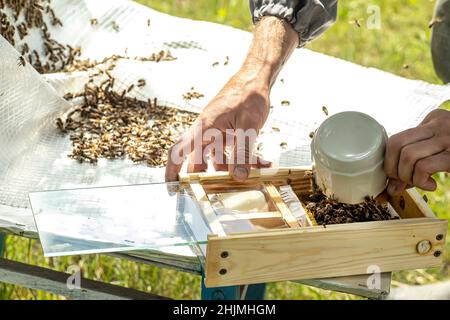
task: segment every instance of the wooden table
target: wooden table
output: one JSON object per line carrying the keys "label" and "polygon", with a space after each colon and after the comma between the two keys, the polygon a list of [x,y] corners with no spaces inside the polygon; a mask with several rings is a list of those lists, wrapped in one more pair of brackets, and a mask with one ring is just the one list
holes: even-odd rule
{"label": "wooden table", "polygon": [[[41,290],[76,299],[166,299],[163,297],[97,281],[82,279],[82,290],[70,290],[65,283],[70,275],[49,269],[4,259],[0,259],[0,281],[33,289]],[[163,268],[168,268],[193,274],[203,276],[203,265],[191,248],[187,247],[178,247],[173,249],[157,250],[133,251],[122,253],[116,253],[108,255],[152,265]],[[381,273],[380,289],[369,289],[367,285],[368,275],[311,280],[293,281],[302,284],[329,290],[353,294],[373,299],[384,299],[390,292],[391,273]],[[11,234],[33,239],[38,238],[31,212],[25,209],[12,209],[17,211],[12,214],[0,209],[0,254],[4,249],[4,241],[5,235]],[[209,300],[264,299],[265,289],[265,284],[261,284],[245,286],[235,286],[215,288],[206,288],[202,280],[201,298]]]}

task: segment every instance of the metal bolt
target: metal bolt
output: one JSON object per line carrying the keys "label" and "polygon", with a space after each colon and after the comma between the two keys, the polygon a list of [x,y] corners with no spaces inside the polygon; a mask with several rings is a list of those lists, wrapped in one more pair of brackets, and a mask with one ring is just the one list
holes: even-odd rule
{"label": "metal bolt", "polygon": [[440,234],[436,235],[436,240],[440,241],[441,240],[445,237],[444,236],[443,234]]}
{"label": "metal bolt", "polygon": [[432,246],[430,241],[426,240],[421,240],[423,241],[418,242],[416,248],[416,249],[419,254],[425,254],[430,251]]}
{"label": "metal bolt", "polygon": [[221,253],[221,257],[223,258],[227,258],[229,255],[228,251],[224,251]]}
{"label": "metal bolt", "polygon": [[440,256],[442,252],[438,250],[434,252],[434,256],[437,257],[439,257]]}
{"label": "metal bolt", "polygon": [[223,268],[219,270],[219,274],[221,275],[225,275],[227,273],[227,269],[226,269]]}

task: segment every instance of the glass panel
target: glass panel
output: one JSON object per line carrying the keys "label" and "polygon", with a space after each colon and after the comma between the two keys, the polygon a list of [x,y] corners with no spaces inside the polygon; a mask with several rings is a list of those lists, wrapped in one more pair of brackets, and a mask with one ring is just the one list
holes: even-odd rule
{"label": "glass panel", "polygon": [[155,184],[49,191],[30,193],[30,200],[32,208],[45,256],[54,256],[123,251],[163,247],[206,243],[209,229],[202,217],[199,207],[190,194],[176,183],[166,184]]}

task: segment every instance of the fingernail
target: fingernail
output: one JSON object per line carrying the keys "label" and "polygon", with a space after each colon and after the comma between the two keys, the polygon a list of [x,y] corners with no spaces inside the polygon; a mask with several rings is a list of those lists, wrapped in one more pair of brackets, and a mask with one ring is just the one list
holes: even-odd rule
{"label": "fingernail", "polygon": [[399,184],[395,182],[390,182],[388,186],[388,187],[387,191],[389,195],[393,196],[394,195],[398,192],[399,186]]}
{"label": "fingernail", "polygon": [[432,181],[428,181],[423,185],[425,186],[423,186],[425,190],[434,191],[436,188],[436,184]]}
{"label": "fingernail", "polygon": [[233,173],[234,177],[240,180],[244,180],[247,179],[248,175],[248,171],[246,167],[242,166],[236,166],[234,169]]}
{"label": "fingernail", "polygon": [[391,196],[395,194],[395,190],[396,190],[395,186],[393,184],[389,184],[388,187],[387,191],[390,196],[391,194]]}

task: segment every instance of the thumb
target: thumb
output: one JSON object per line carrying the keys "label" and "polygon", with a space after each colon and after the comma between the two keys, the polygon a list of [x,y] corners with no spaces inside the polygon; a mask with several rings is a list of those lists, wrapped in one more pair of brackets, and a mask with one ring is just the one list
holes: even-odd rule
{"label": "thumb", "polygon": [[240,181],[245,181],[249,176],[252,165],[257,164],[257,158],[253,154],[253,149],[257,136],[257,131],[254,129],[249,129],[245,131],[241,129],[237,129],[236,131],[234,148],[233,149],[232,159],[230,159],[229,169],[229,173],[235,180]]}

